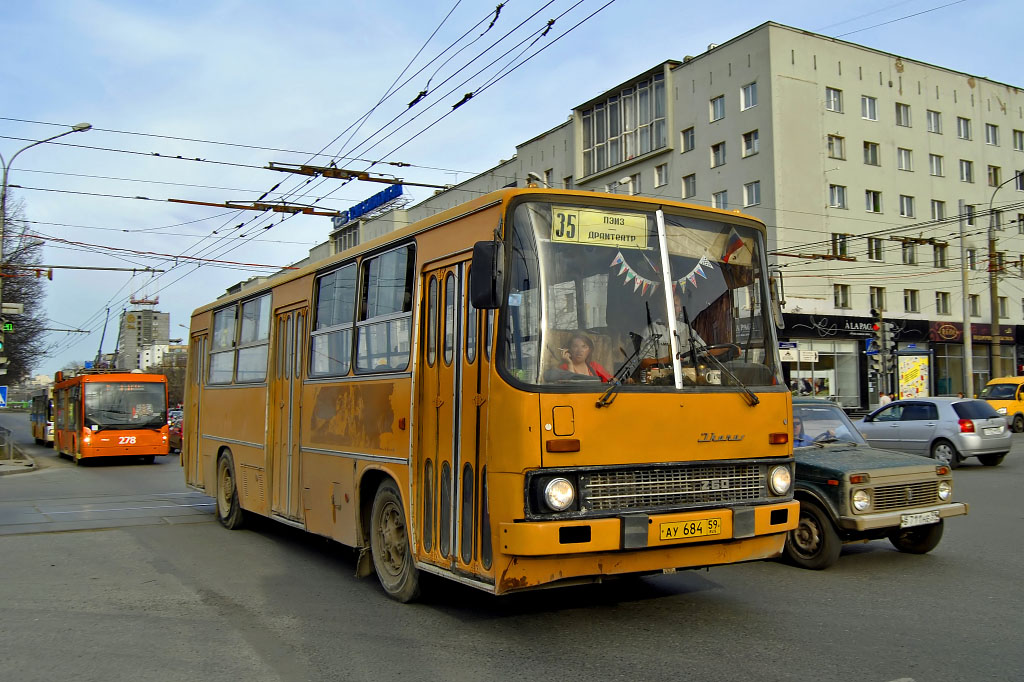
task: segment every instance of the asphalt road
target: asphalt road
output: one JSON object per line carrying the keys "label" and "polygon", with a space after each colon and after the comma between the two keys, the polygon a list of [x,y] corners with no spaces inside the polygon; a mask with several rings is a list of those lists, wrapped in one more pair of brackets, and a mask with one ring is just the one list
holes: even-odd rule
{"label": "asphalt road", "polygon": [[[21,681],[206,680],[739,680],[964,681],[1024,679],[1024,652],[1019,644],[1024,618],[1021,490],[1024,483],[1024,433],[1001,467],[989,468],[971,462],[955,473],[955,499],[970,502],[971,515],[948,520],[942,544],[929,556],[902,555],[883,540],[846,547],[837,565],[823,572],[805,571],[772,561],[496,598],[446,581],[428,580],[421,602],[403,606],[386,598],[373,578],[356,579],[354,554],[346,548],[268,521],[251,530],[228,532],[212,519],[210,499],[186,489],[176,457],[159,458],[153,466],[131,461],[82,468],[30,444],[39,470],[0,478],[0,679]],[[31,443],[24,415],[2,414],[0,422]]]}

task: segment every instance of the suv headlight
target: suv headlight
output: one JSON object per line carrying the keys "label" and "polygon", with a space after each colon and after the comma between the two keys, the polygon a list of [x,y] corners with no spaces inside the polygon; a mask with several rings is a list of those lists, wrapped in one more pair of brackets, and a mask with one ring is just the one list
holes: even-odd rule
{"label": "suv headlight", "polygon": [[790,489],[792,481],[792,475],[789,466],[781,465],[771,468],[769,475],[769,486],[772,492],[776,495],[785,495]]}
{"label": "suv headlight", "polygon": [[939,499],[946,501],[950,499],[952,494],[952,482],[947,480],[939,481],[938,490],[938,495]]}
{"label": "suv headlight", "polygon": [[871,493],[867,490],[862,489],[854,492],[852,496],[852,505],[856,511],[862,512],[870,508],[871,504]]}
{"label": "suv headlight", "polygon": [[551,510],[558,512],[566,510],[573,504],[575,497],[575,492],[572,483],[565,478],[554,478],[545,485],[544,492],[544,501]]}

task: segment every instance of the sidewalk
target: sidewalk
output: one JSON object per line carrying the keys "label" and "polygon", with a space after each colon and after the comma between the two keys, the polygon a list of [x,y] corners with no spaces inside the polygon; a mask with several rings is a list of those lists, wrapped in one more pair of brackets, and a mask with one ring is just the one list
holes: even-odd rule
{"label": "sidewalk", "polygon": [[34,460],[28,455],[21,450],[17,444],[13,444],[12,458],[8,458],[0,459],[0,476],[29,472],[36,470],[36,466]]}

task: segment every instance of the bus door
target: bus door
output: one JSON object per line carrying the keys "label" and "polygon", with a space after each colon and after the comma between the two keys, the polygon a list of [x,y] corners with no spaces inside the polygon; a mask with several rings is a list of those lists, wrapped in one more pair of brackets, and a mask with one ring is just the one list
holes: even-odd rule
{"label": "bus door", "polygon": [[417,453],[417,477],[422,495],[418,505],[418,536],[421,551],[431,562],[441,566],[454,567],[458,554],[458,488],[461,441],[461,425],[460,388],[462,381],[461,345],[462,331],[461,319],[464,265],[457,264],[425,273],[423,291],[426,298],[423,307],[425,314],[421,343],[419,402],[420,446]]}
{"label": "bus door", "polygon": [[306,333],[306,308],[296,308],[276,313],[275,328],[273,374],[270,381],[272,424],[272,441],[268,471],[272,487],[271,508],[273,513],[295,520],[301,520],[301,478],[299,469],[300,401],[302,378],[302,351]]}
{"label": "bus door", "polygon": [[182,463],[186,468],[186,481],[192,484],[205,487],[204,475],[202,465],[201,441],[202,425],[200,419],[200,409],[204,380],[204,368],[207,346],[207,335],[192,336],[189,352],[192,360],[190,374],[188,378],[189,385],[188,398],[182,425]]}

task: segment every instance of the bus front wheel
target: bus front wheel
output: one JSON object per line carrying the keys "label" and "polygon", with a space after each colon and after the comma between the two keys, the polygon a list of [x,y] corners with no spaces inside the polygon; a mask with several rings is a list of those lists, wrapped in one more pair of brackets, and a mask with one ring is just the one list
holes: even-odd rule
{"label": "bus front wheel", "polygon": [[244,522],[244,514],[239,503],[233,461],[230,451],[225,451],[218,459],[216,486],[216,509],[218,520],[225,528],[232,529],[240,528]]}
{"label": "bus front wheel", "polygon": [[372,507],[370,528],[371,534],[370,540],[373,563],[379,580],[384,589],[391,598],[403,603],[416,599],[419,593],[419,571],[414,565],[400,492],[392,481],[386,481],[378,488]]}

